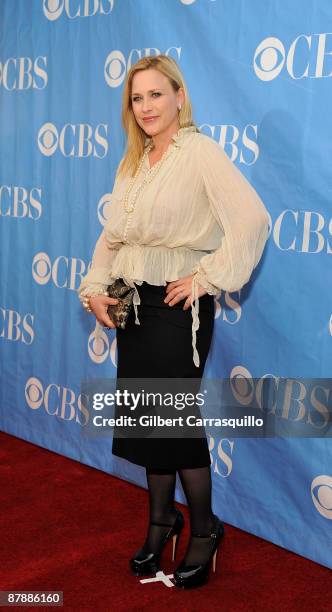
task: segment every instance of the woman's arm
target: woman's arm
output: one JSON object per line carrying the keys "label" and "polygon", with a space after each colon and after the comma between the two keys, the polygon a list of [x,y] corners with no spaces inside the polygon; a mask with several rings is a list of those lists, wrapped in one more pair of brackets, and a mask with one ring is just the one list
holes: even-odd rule
{"label": "woman's arm", "polygon": [[[106,240],[104,227],[96,243],[92,258],[91,266],[88,273],[83,279],[77,290],[78,296],[82,303],[84,297],[92,297],[102,294],[110,284],[111,276],[111,269],[112,263],[118,253],[118,249],[112,249],[108,247]],[[122,160],[122,158],[116,170],[112,193],[115,189]]]}
{"label": "woman's arm", "polygon": [[253,187],[218,144],[211,138],[203,138],[198,149],[199,155],[199,165],[212,213],[224,232],[221,245],[216,251],[201,258],[192,270],[198,283],[211,294],[218,295],[218,289],[231,292],[238,290],[247,283],[254,269],[261,258],[269,232],[269,215],[262,201]]}
{"label": "woman's arm", "polygon": [[82,281],[77,290],[78,295],[80,300],[83,301],[84,297],[89,297],[102,294],[110,284],[112,263],[118,251],[117,249],[110,249],[106,243],[105,232],[103,229],[96,243],[92,258],[92,262],[89,271]]}

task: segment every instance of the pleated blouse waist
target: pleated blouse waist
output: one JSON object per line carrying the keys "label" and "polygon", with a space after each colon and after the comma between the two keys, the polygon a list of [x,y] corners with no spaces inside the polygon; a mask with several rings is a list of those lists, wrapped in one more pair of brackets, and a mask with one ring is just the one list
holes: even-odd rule
{"label": "pleated blouse waist", "polygon": [[[141,303],[140,296],[136,286],[144,282],[157,286],[165,285],[169,282],[174,281],[186,276],[193,274],[193,269],[202,257],[212,251],[196,250],[186,247],[170,248],[162,246],[146,246],[125,244],[119,250],[112,264],[110,284],[118,278],[122,278],[127,285],[135,289],[133,300],[133,305],[135,313],[135,323],[140,325],[138,307]],[[192,335],[193,363],[199,368],[199,357],[196,345],[196,332],[199,327],[199,303],[197,282],[194,275],[191,290]],[[96,327],[96,335],[98,332],[98,321]]]}

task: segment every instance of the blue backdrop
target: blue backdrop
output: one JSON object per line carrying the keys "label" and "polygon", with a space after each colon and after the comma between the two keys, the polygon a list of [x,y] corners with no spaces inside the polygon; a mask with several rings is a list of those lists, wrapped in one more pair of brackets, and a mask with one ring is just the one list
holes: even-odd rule
{"label": "blue backdrop", "polygon": [[[0,7],[0,113],[1,146],[0,197],[1,243],[1,426],[4,431],[146,487],[144,469],[111,455],[111,438],[93,440],[83,434],[88,415],[80,394],[81,379],[116,376],[116,344],[113,330],[97,341],[94,337],[94,318],[83,312],[75,291],[88,268],[93,247],[110,210],[114,172],[123,154],[126,138],[119,123],[123,81],[130,66],[145,55],[165,53],[177,59],[191,94],[195,121],[201,130],[215,139],[258,191],[271,216],[271,233],[260,267],[241,291],[223,295],[217,304],[214,339],[206,371],[207,376],[218,377],[328,377],[330,373],[332,336],[331,277],[331,110],[332,34],[327,31],[332,15],[330,0],[293,0],[292,4],[277,0],[150,0],[2,0]],[[330,440],[318,439],[210,439],[215,510],[227,522],[332,568],[332,451]],[[178,484],[177,499],[184,502],[183,492]],[[306,411],[296,417],[306,421]]]}

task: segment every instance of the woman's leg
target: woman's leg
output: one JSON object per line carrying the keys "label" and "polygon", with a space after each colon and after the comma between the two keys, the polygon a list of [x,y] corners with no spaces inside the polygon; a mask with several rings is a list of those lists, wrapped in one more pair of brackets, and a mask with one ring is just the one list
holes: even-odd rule
{"label": "woman's leg", "polygon": [[177,514],[174,507],[174,498],[176,478],[176,472],[168,469],[160,469],[146,468],[146,473],[149,495],[149,523],[145,542],[143,548],[143,552],[149,552],[156,553],[160,551],[163,536],[169,531],[169,527],[166,526],[152,525],[151,522],[165,523],[169,526],[173,524],[176,518]]}
{"label": "woman's leg", "polygon": [[[211,502],[212,489],[210,465],[206,467],[187,469],[180,469],[179,474],[183,489],[187,499],[189,509],[191,525],[191,537],[189,541],[184,560],[187,565],[194,565],[207,562],[213,546],[214,542],[210,535],[213,525],[213,514]],[[194,537],[194,534],[201,534],[207,537]]]}

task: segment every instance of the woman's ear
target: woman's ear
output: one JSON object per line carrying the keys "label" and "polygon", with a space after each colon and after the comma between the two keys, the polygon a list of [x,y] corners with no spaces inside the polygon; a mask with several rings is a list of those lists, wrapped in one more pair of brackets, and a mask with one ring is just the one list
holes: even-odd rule
{"label": "woman's ear", "polygon": [[178,107],[180,104],[182,107],[185,101],[185,96],[183,88],[179,88],[178,93]]}

